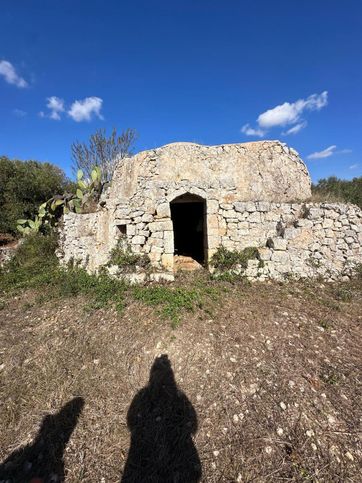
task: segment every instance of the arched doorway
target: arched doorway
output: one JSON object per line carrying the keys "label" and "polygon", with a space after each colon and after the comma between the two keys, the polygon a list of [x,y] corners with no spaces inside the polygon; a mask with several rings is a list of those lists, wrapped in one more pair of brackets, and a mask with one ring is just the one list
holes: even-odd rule
{"label": "arched doorway", "polygon": [[189,257],[201,264],[205,264],[206,258],[207,235],[206,234],[206,200],[194,194],[186,193],[176,198],[170,203],[171,213],[171,218],[173,223],[174,241],[174,255]]}

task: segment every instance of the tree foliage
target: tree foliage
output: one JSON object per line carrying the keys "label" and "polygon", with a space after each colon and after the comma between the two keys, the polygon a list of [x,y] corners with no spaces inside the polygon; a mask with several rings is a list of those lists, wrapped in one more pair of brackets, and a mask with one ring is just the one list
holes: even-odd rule
{"label": "tree foliage", "polygon": [[34,218],[40,205],[54,195],[59,195],[69,190],[73,189],[72,183],[67,179],[63,171],[58,167],[50,163],[43,163],[35,161],[28,161],[12,160],[4,156],[0,156],[0,232],[5,233],[17,234],[17,220],[23,218]]}
{"label": "tree foliage", "polygon": [[82,170],[86,178],[90,179],[92,170],[96,166],[100,167],[102,174],[102,183],[111,181],[116,164],[118,160],[130,155],[136,139],[136,132],[132,129],[128,129],[122,132],[118,135],[115,127],[109,137],[107,137],[105,129],[100,129],[90,136],[88,143],[76,141],[72,144],[71,149],[74,171]]}
{"label": "tree foliage", "polygon": [[29,235],[40,232],[46,233],[58,226],[58,220],[65,214],[72,212],[80,213],[91,210],[92,211],[96,209],[96,205],[99,199],[102,189],[101,176],[101,172],[100,168],[96,166],[92,171],[90,180],[83,180],[84,173],[80,169],[77,174],[77,183],[75,193],[65,193],[62,195],[55,195],[39,206],[37,213],[34,219],[21,219],[17,220],[17,230],[24,235]]}
{"label": "tree foliage", "polygon": [[333,176],[328,178],[320,179],[317,184],[312,186],[312,191],[314,196],[318,196],[319,199],[324,199],[328,200],[333,199],[355,204],[362,208],[362,177],[357,177],[350,180],[343,180]]}

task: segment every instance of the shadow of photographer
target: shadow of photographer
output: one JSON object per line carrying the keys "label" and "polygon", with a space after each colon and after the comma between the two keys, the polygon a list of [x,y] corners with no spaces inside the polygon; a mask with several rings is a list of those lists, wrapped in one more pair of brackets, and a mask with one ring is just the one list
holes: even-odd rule
{"label": "shadow of photographer", "polygon": [[38,433],[32,444],[28,445],[13,452],[0,466],[0,481],[7,481],[13,483],[24,483],[28,482],[37,483],[47,483],[64,481],[64,451],[67,444],[76,425],[84,405],[84,400],[80,397],[76,397],[63,406],[55,415],[49,414],[45,416]]}
{"label": "shadow of photographer", "polygon": [[127,416],[127,422],[131,435],[130,447],[121,482],[125,483],[138,482],[148,482],[189,483],[198,482],[201,477],[201,463],[191,436],[197,432],[197,415],[191,403],[183,392],[177,387],[170,361],[166,354],[155,359],[150,371],[149,383],[136,394],[130,406]]}

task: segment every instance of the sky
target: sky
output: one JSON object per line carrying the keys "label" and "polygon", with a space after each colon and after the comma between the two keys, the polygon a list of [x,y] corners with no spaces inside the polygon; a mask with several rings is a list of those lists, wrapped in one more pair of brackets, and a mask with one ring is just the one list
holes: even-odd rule
{"label": "sky", "polygon": [[309,168],[313,181],[332,175],[348,179],[362,175],[362,0],[117,0],[0,0],[0,154],[19,159],[33,159],[55,163],[71,175],[70,145],[75,140],[86,141],[97,128],[124,130],[129,127],[137,130],[138,138],[135,151],[153,148],[172,142],[187,141],[211,145],[270,139],[279,139],[297,150]]}

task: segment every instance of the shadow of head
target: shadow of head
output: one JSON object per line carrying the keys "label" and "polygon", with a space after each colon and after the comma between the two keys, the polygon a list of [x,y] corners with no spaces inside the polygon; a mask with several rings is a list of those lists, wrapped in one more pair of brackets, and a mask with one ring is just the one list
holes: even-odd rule
{"label": "shadow of head", "polygon": [[131,434],[131,443],[123,475],[122,482],[140,481],[155,482],[194,482],[199,481],[201,474],[201,466],[197,451],[191,437],[197,430],[197,418],[195,410],[185,394],[177,386],[170,361],[166,354],[156,358],[151,367],[148,384],[136,394],[130,406],[127,416],[127,421]]}
{"label": "shadow of head", "polygon": [[69,440],[84,406],[84,399],[78,396],[67,403],[56,413],[47,415],[43,420],[38,434],[36,440],[43,443],[52,443],[53,447],[55,446],[64,447]]}
{"label": "shadow of head", "polygon": [[62,481],[64,478],[64,468],[63,453],[72,433],[76,426],[80,415],[84,406],[84,401],[82,397],[77,397],[66,403],[56,414],[49,414],[45,416],[33,443],[17,450],[8,457],[0,467],[0,479],[10,479],[10,481],[29,481],[33,478],[40,478],[51,481]]}
{"label": "shadow of head", "polygon": [[169,390],[177,390],[174,374],[168,356],[164,354],[156,358],[151,368],[150,372],[149,383],[148,385],[150,389],[156,388],[166,388]]}

